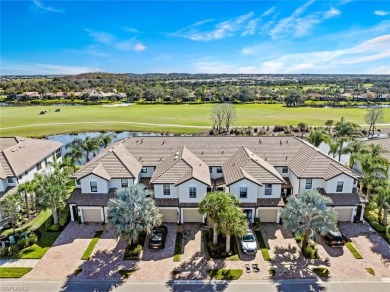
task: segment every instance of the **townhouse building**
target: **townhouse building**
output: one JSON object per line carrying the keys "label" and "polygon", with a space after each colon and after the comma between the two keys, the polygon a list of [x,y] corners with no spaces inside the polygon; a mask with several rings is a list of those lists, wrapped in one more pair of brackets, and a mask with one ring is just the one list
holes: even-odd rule
{"label": "townhouse building", "polygon": [[263,222],[279,222],[281,211],[288,197],[306,190],[316,190],[332,199],[330,206],[336,210],[340,221],[362,220],[364,208],[366,202],[359,193],[357,186],[360,175],[322,152],[317,148],[297,137],[131,137],[112,144],[77,172],[74,176],[76,187],[68,201],[72,220],[83,222],[107,222],[107,204],[110,199],[115,197],[115,191],[120,188],[126,188],[133,184],[142,183],[151,193],[166,222],[204,222],[206,218],[198,213],[199,202],[208,192],[215,191],[229,192],[237,197],[242,208],[251,222],[257,217]]}
{"label": "townhouse building", "polygon": [[[33,180],[35,173],[41,173],[45,171],[50,171],[49,164],[56,160],[56,161],[61,162],[62,158],[62,154],[61,150],[63,145],[59,142],[42,139],[35,139],[15,136],[13,137],[0,137],[0,199],[8,195],[12,195],[17,189],[18,185]],[[1,219],[1,209],[0,211],[0,221]]]}

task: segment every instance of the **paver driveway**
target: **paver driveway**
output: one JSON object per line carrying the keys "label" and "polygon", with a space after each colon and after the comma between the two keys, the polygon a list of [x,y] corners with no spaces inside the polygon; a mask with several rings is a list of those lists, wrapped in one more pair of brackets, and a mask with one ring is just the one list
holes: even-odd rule
{"label": "paver driveway", "polygon": [[70,222],[65,229],[57,239],[52,246],[34,268],[34,269],[24,277],[29,278],[65,278],[72,274],[78,266],[79,266],[84,262],[80,259],[89,244],[100,224],[80,224],[76,222]]}

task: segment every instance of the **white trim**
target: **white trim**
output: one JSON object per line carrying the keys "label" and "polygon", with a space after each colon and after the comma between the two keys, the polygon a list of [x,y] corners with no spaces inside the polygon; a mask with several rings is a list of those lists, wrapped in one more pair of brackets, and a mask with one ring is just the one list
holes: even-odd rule
{"label": "white trim", "polygon": [[75,221],[73,211],[73,206],[74,208],[75,204],[69,204],[70,213],[71,221]]}

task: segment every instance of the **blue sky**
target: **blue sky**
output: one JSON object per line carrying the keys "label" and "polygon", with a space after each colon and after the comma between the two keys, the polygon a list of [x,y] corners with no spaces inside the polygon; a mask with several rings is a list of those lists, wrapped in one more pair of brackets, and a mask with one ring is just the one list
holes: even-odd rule
{"label": "blue sky", "polygon": [[88,1],[1,0],[1,74],[72,74],[96,71],[124,73],[176,72],[199,73],[323,73],[390,74],[390,1],[337,0],[275,1],[261,0],[243,1]]}

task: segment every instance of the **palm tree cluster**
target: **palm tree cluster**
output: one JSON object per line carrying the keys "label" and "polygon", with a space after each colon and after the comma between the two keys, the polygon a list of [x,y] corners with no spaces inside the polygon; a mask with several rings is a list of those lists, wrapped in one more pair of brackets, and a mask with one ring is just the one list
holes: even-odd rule
{"label": "palm tree cluster", "polygon": [[85,139],[77,138],[64,147],[70,151],[65,155],[64,161],[68,161],[70,165],[73,164],[85,162],[89,162],[92,158],[96,156],[100,149],[105,148],[109,145],[116,136],[114,133],[110,133],[106,134],[101,134],[96,137],[86,137]]}
{"label": "palm tree cluster", "polygon": [[162,215],[158,209],[149,191],[145,189],[144,185],[140,184],[136,185],[133,185],[128,188],[124,188],[117,191],[116,198],[112,199],[108,202],[108,215],[107,217],[108,223],[114,226],[119,236],[127,239],[129,245],[137,242],[140,234],[144,232],[148,234],[152,231],[153,227],[161,225],[162,221]]}
{"label": "palm tree cluster", "polygon": [[239,201],[234,195],[222,192],[213,192],[208,194],[200,201],[199,210],[199,214],[206,215],[208,219],[213,226],[213,244],[216,246],[219,232],[226,236],[226,253],[230,253],[230,242],[231,236],[242,236],[245,234],[248,227],[248,221],[243,211],[239,206]]}

